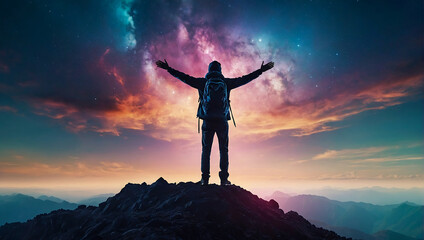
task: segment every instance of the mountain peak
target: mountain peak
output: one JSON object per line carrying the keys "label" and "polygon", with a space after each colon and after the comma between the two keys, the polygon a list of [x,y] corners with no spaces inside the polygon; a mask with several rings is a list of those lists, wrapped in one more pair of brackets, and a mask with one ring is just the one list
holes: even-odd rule
{"label": "mountain peak", "polygon": [[164,178],[160,177],[154,184],[168,184],[168,183]]}
{"label": "mountain peak", "polygon": [[214,184],[206,186],[191,182],[169,183],[164,178],[160,178],[151,185],[144,184],[127,184],[119,193],[102,203],[97,207],[81,207],[75,210],[58,210],[47,214],[43,214],[25,223],[7,224],[0,228],[0,239],[54,239],[58,238],[67,239],[176,239],[345,239],[332,232],[316,227],[295,212],[289,212],[285,214],[274,200],[266,201],[238,186],[219,186]]}

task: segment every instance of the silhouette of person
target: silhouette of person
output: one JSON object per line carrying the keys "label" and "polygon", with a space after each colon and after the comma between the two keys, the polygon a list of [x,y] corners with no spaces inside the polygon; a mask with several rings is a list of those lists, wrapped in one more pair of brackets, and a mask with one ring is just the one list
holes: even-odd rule
{"label": "silhouette of person", "polygon": [[[197,89],[199,94],[199,105],[197,115],[198,119],[203,119],[202,130],[202,134],[201,177],[201,185],[208,185],[210,174],[210,157],[214,134],[216,133],[218,139],[220,155],[220,169],[219,176],[221,181],[221,185],[230,185],[228,169],[229,162],[228,157],[228,122],[231,118],[228,109],[232,110],[229,105],[229,101],[230,91],[247,83],[258,77],[264,72],[270,69],[275,65],[272,61],[266,64],[262,61],[261,68],[249,74],[236,78],[225,78],[222,74],[221,69],[221,65],[218,61],[214,61],[209,64],[208,72],[205,77],[195,78],[170,67],[165,59],[164,61],[157,60],[156,65],[166,70],[172,75],[190,86]],[[218,114],[211,114],[215,109],[221,109]],[[223,104],[223,108],[215,106]],[[222,101],[214,99],[219,98],[223,99]],[[219,94],[220,90],[225,92]]]}

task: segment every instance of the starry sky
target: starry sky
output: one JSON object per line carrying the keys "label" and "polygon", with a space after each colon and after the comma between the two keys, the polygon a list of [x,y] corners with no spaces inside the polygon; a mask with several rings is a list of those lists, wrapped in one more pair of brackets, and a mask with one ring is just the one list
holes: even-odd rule
{"label": "starry sky", "polygon": [[[0,189],[44,189],[101,193],[119,190],[127,182],[151,182],[162,176],[171,182],[200,180],[201,135],[197,133],[197,91],[155,66],[155,60],[164,59],[174,68],[196,77],[204,76],[211,61],[219,60],[225,77],[238,77],[258,69],[263,61],[275,61],[275,67],[250,83],[233,91],[231,95],[232,107],[237,126],[230,125],[230,181],[249,189],[295,190],[322,187],[355,188],[370,186],[406,188],[424,187],[424,98],[424,7],[422,1],[308,0],[262,1],[164,1],[125,0],[97,1],[18,0],[0,2]],[[211,182],[218,182],[219,160],[216,138],[211,159]]]}

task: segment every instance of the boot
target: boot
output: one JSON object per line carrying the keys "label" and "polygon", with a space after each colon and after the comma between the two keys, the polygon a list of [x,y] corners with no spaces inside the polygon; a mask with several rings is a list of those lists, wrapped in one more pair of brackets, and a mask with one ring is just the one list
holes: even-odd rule
{"label": "boot", "polygon": [[221,179],[221,186],[224,186],[231,185],[231,182],[227,179],[223,179],[225,180]]}
{"label": "boot", "polygon": [[202,178],[201,181],[201,185],[204,186],[208,185],[209,181],[209,179],[207,178]]}

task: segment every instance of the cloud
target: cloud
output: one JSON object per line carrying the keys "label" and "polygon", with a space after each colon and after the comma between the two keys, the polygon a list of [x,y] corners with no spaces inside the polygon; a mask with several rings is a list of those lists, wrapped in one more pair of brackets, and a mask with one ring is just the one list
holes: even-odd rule
{"label": "cloud", "polygon": [[0,63],[0,73],[8,73],[9,71],[9,67],[7,65]]}
{"label": "cloud", "polygon": [[33,161],[22,161],[23,158],[15,158],[21,161],[5,162],[0,162],[0,172],[3,177],[11,176],[16,177],[22,177],[27,179],[33,177],[39,178],[40,177],[46,178],[53,177],[95,177],[118,177],[127,174],[139,173],[141,171],[128,164],[120,162],[100,161],[95,163],[91,163],[82,161],[77,161],[70,163],[45,163]]}
{"label": "cloud", "polygon": [[301,163],[305,163],[313,161],[338,162],[342,162],[347,166],[358,167],[369,166],[373,164],[377,165],[388,164],[401,166],[408,162],[420,164],[421,160],[424,160],[424,157],[411,148],[415,148],[422,145],[421,143],[419,144],[406,145],[398,146],[390,146],[374,147],[351,149],[332,150],[328,150],[322,153],[317,154],[309,160],[301,160],[296,162],[297,164]]}
{"label": "cloud", "polygon": [[409,180],[418,181],[424,179],[424,174],[417,174],[397,173],[399,174],[391,173],[385,173],[379,174],[377,175],[367,171],[349,171],[351,172],[346,172],[332,175],[330,174],[323,174],[316,179],[321,180],[360,180],[364,181],[377,180],[383,180],[387,181],[394,180]]}
{"label": "cloud", "polygon": [[397,162],[402,163],[400,162],[407,161],[413,161],[424,160],[424,157],[420,156],[413,156],[408,155],[404,156],[391,156],[385,157],[369,158],[357,160],[353,160],[350,162],[355,163],[384,163],[393,162],[391,163]]}
{"label": "cloud", "polygon": [[9,106],[1,106],[0,104],[0,111],[3,111],[16,113],[18,110],[16,108]]}
{"label": "cloud", "polygon": [[312,159],[314,160],[333,159],[337,159],[337,160],[349,158],[350,159],[360,158],[372,156],[385,151],[391,149],[390,147],[372,147],[368,148],[351,149],[335,150],[328,150],[323,153],[315,155]]}

